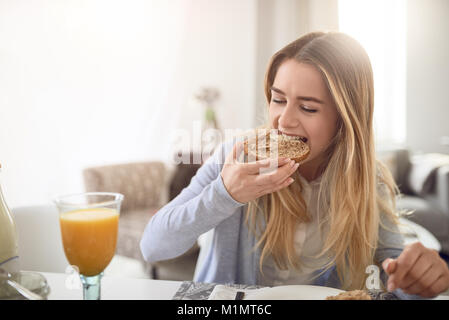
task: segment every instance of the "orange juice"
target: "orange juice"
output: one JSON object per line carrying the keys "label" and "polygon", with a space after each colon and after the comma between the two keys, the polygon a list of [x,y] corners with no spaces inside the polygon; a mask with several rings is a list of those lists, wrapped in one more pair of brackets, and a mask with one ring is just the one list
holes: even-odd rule
{"label": "orange juice", "polygon": [[78,267],[80,274],[87,276],[93,276],[102,272],[107,266],[113,258],[115,251],[117,239],[119,215],[118,211],[114,209],[102,208],[94,208],[71,211],[60,214],[60,222],[63,245],[66,256],[70,264]]}

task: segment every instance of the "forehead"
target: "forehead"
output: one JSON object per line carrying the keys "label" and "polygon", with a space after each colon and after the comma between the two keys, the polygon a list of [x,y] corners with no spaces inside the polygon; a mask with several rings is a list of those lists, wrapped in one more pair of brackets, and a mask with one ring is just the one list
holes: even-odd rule
{"label": "forehead", "polygon": [[308,96],[312,96],[326,100],[330,97],[327,87],[320,72],[313,66],[309,64],[301,63],[291,59],[290,59],[283,62],[279,67],[274,80],[273,86],[283,91],[288,95]]}

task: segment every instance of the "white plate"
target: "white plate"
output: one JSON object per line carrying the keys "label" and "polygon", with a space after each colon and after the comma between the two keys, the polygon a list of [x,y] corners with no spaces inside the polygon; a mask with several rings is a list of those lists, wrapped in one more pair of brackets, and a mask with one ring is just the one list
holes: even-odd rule
{"label": "white plate", "polygon": [[224,285],[216,285],[209,297],[210,300],[234,300],[236,295],[237,291],[243,291],[245,294],[243,299],[246,300],[324,300],[329,296],[334,296],[344,291],[329,287],[305,285],[294,285],[271,287],[266,287],[258,289],[238,289]]}
{"label": "white plate", "polygon": [[333,296],[345,291],[337,289],[328,287],[319,286],[303,285],[290,285],[288,286],[281,286],[269,288],[265,290],[256,291],[252,292],[245,297],[246,299],[263,300],[325,300],[329,296]]}

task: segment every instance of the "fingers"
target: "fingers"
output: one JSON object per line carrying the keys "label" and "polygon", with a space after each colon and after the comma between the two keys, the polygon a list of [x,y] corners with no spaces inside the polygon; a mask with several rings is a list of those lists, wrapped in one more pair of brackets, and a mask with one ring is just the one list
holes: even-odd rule
{"label": "fingers", "polygon": [[[236,142],[232,149],[227,156],[223,167],[220,173],[225,187],[231,197],[235,200],[242,203],[246,203],[268,193],[271,193],[280,189],[284,188],[293,182],[289,177],[298,167],[295,162],[285,158],[260,160],[252,163],[247,163],[236,161],[245,147],[243,142]],[[267,169],[268,173],[263,173],[263,169]]]}
{"label": "fingers", "polygon": [[428,298],[437,296],[439,294],[447,290],[449,285],[449,276],[440,276],[426,289],[421,293],[419,294],[424,297],[428,297]]}
{"label": "fingers", "polygon": [[264,189],[266,190],[262,193],[265,194],[272,193],[280,190],[287,187],[294,182],[294,179],[290,177],[289,177],[286,179],[278,185],[273,187],[274,186],[270,186],[270,188]]}
{"label": "fingers", "polygon": [[439,277],[439,274],[435,272],[434,267],[433,269],[432,266],[426,270],[421,276],[421,277],[417,279],[411,278],[413,277],[408,277],[409,279],[410,285],[407,286],[403,289],[405,293],[410,294],[418,294],[425,291],[426,290],[432,286]]}
{"label": "fingers", "polygon": [[397,264],[397,260],[389,258],[387,260],[386,258],[382,264],[382,266],[386,273],[389,275],[395,272]]}
{"label": "fingers", "polygon": [[260,169],[269,168],[276,168],[280,166],[284,165],[290,161],[290,159],[282,157],[281,158],[275,159],[270,158],[256,161],[254,162],[244,164],[244,167],[246,171],[250,174],[256,174],[258,175],[262,170]]}
{"label": "fingers", "polygon": [[417,285],[411,289],[415,289],[419,287],[421,292],[425,288],[419,283],[428,283],[430,284],[437,280],[432,278],[432,272],[427,272],[432,268],[432,264],[429,263],[429,258],[427,254],[422,254],[418,259],[399,285],[402,288],[406,289],[411,287],[415,284]]}
{"label": "fingers", "polygon": [[433,297],[449,288],[449,270],[445,261],[440,258],[438,252],[424,247],[421,243],[417,242],[407,246],[401,254],[396,260],[392,259],[386,259],[382,264],[382,266],[389,276],[387,284],[389,292],[401,288],[406,294],[417,294],[424,297]]}
{"label": "fingers", "polygon": [[422,253],[422,250],[417,250],[417,246],[410,246],[406,247],[399,257],[397,259],[397,264],[395,272],[390,275],[388,281],[388,291],[394,291],[396,288],[401,287],[402,281],[403,283],[404,278],[414,265]]}
{"label": "fingers", "polygon": [[240,155],[244,149],[244,144],[242,141],[238,141],[234,144],[232,152],[229,153],[226,160],[227,163],[235,163]]}
{"label": "fingers", "polygon": [[298,169],[299,165],[293,160],[285,164],[277,169],[274,173],[266,174],[261,174],[256,177],[255,180],[256,185],[275,188],[282,183]]}
{"label": "fingers", "polygon": [[227,156],[225,162],[229,164],[233,164],[237,163],[239,164],[243,164],[245,169],[250,173],[254,174],[258,174],[260,168],[268,167],[272,167],[274,168],[287,163],[290,159],[284,157],[263,159],[248,163],[243,162],[239,162],[238,159],[244,150],[245,146],[244,141],[237,141],[234,145],[232,150]]}

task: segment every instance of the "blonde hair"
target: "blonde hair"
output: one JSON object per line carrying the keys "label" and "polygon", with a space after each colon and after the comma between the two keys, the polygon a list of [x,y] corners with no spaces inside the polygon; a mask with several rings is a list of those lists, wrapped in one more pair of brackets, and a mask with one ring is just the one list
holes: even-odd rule
{"label": "blonde hair", "polygon": [[[271,87],[279,67],[284,61],[291,59],[314,66],[321,74],[332,97],[338,113],[337,133],[325,152],[326,158],[320,169],[322,173],[318,200],[319,210],[327,210],[328,231],[321,254],[331,257],[324,270],[328,270],[334,263],[343,289],[363,289],[366,267],[374,263],[374,253],[377,246],[381,212],[394,222],[398,222],[395,210],[395,199],[398,189],[390,172],[381,163],[376,161],[372,121],[373,117],[374,97],[372,68],[367,54],[357,41],[344,34],[336,32],[329,33],[315,32],[301,37],[274,54],[269,64],[265,78],[265,93],[268,104],[271,100]],[[294,247],[294,236],[297,224],[310,221],[305,202],[301,195],[302,188],[297,171],[293,176],[295,182],[288,187],[278,191],[261,197],[249,203],[245,221],[257,239],[256,248],[261,246],[260,271],[265,258],[271,255],[277,266],[283,270],[289,267],[300,268],[300,262]],[[268,130],[272,126],[268,123],[260,127]],[[260,209],[263,213],[261,218],[257,213]],[[259,221],[263,216],[265,227]],[[379,185],[384,186],[381,191]]]}

